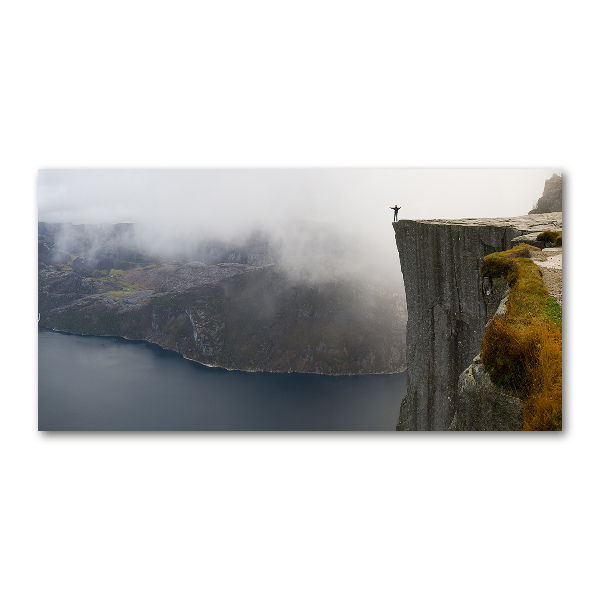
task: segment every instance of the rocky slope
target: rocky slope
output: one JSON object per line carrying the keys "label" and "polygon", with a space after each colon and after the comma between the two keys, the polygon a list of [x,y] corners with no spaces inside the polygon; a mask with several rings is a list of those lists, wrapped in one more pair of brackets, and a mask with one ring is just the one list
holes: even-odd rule
{"label": "rocky slope", "polygon": [[529,214],[539,214],[555,212],[562,212],[562,175],[553,174],[553,176],[547,180],[546,180],[542,196],[538,200],[536,204]]}
{"label": "rocky slope", "polygon": [[[459,377],[479,353],[486,322],[494,315],[507,289],[503,280],[482,281],[479,274],[480,260],[487,254],[511,248],[514,238],[548,229],[562,229],[562,212],[511,218],[414,221],[404,220],[393,224],[404,280],[408,313],[407,338],[407,394],[401,405],[398,426],[399,430],[445,430],[455,427],[459,402]],[[478,415],[463,414],[463,423],[480,424]]]}
{"label": "rocky slope", "polygon": [[84,334],[117,336],[156,343],[203,364],[239,370],[339,374],[393,373],[406,369],[404,338],[406,315],[402,297],[373,278],[358,277],[349,263],[330,257],[312,257],[287,263],[255,264],[277,254],[277,248],[256,236],[247,243],[229,244],[204,242],[198,245],[192,258],[199,256],[246,261],[209,264],[188,258],[181,260],[166,260],[135,246],[130,226],[100,230],[75,226],[58,227],[40,224],[39,245],[39,301],[40,325],[58,330]]}

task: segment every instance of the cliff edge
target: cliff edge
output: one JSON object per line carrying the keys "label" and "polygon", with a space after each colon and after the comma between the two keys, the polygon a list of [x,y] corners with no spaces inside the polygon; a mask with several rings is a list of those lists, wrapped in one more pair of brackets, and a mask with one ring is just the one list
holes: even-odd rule
{"label": "cliff edge", "polygon": [[403,220],[393,223],[404,281],[408,313],[406,340],[407,356],[407,394],[401,405],[397,430],[447,430],[455,427],[457,410],[459,403],[459,377],[479,353],[486,323],[496,312],[507,291],[507,286],[503,279],[481,279],[479,269],[481,261],[485,255],[510,249],[516,237],[544,231],[562,229],[562,212],[508,218],[445,220]]}

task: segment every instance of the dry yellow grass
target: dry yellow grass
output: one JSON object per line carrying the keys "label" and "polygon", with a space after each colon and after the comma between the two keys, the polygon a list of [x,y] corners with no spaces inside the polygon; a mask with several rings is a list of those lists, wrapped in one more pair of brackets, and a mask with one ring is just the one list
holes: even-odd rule
{"label": "dry yellow grass", "polygon": [[527,257],[528,249],[524,244],[512,250],[487,256],[482,266],[482,275],[494,277],[504,276],[511,286],[506,313],[493,319],[486,329],[482,344],[482,361],[494,382],[526,401],[523,413],[523,430],[560,430],[562,426],[562,336],[561,329],[549,319],[545,309],[548,295],[541,277],[541,270]]}

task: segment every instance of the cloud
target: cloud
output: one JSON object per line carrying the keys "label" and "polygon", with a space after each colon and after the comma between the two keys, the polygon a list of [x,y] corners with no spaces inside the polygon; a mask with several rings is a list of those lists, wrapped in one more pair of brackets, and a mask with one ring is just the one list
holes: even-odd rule
{"label": "cloud", "polygon": [[553,169],[183,169],[95,169],[59,170],[40,170],[38,178],[39,221],[85,223],[135,222],[145,234],[146,240],[164,248],[170,244],[210,237],[231,241],[239,240],[260,228],[288,244],[287,252],[293,254],[296,247],[313,241],[300,235],[302,219],[333,226],[347,244],[348,254],[364,266],[400,278],[399,264],[391,222],[394,213],[388,207],[401,204],[400,218],[418,219],[511,216],[527,213],[542,193],[545,180],[552,175]]}

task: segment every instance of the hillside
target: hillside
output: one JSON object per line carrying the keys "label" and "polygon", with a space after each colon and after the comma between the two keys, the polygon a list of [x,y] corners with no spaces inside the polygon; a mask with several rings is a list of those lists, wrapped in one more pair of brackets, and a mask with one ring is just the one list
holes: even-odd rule
{"label": "hillside", "polygon": [[[293,261],[256,265],[277,256],[277,247],[264,238],[257,237],[231,245],[205,242],[197,246],[192,259],[167,260],[136,246],[133,225],[87,227],[40,224],[39,245],[39,300],[40,326],[81,334],[117,336],[156,343],[202,364],[249,371],[302,372],[336,375],[399,372],[405,369],[405,350],[404,345],[406,313],[401,295],[375,278],[356,274],[351,263],[329,256],[298,257]],[[209,264],[196,260],[199,251],[203,256],[247,261]]]}

